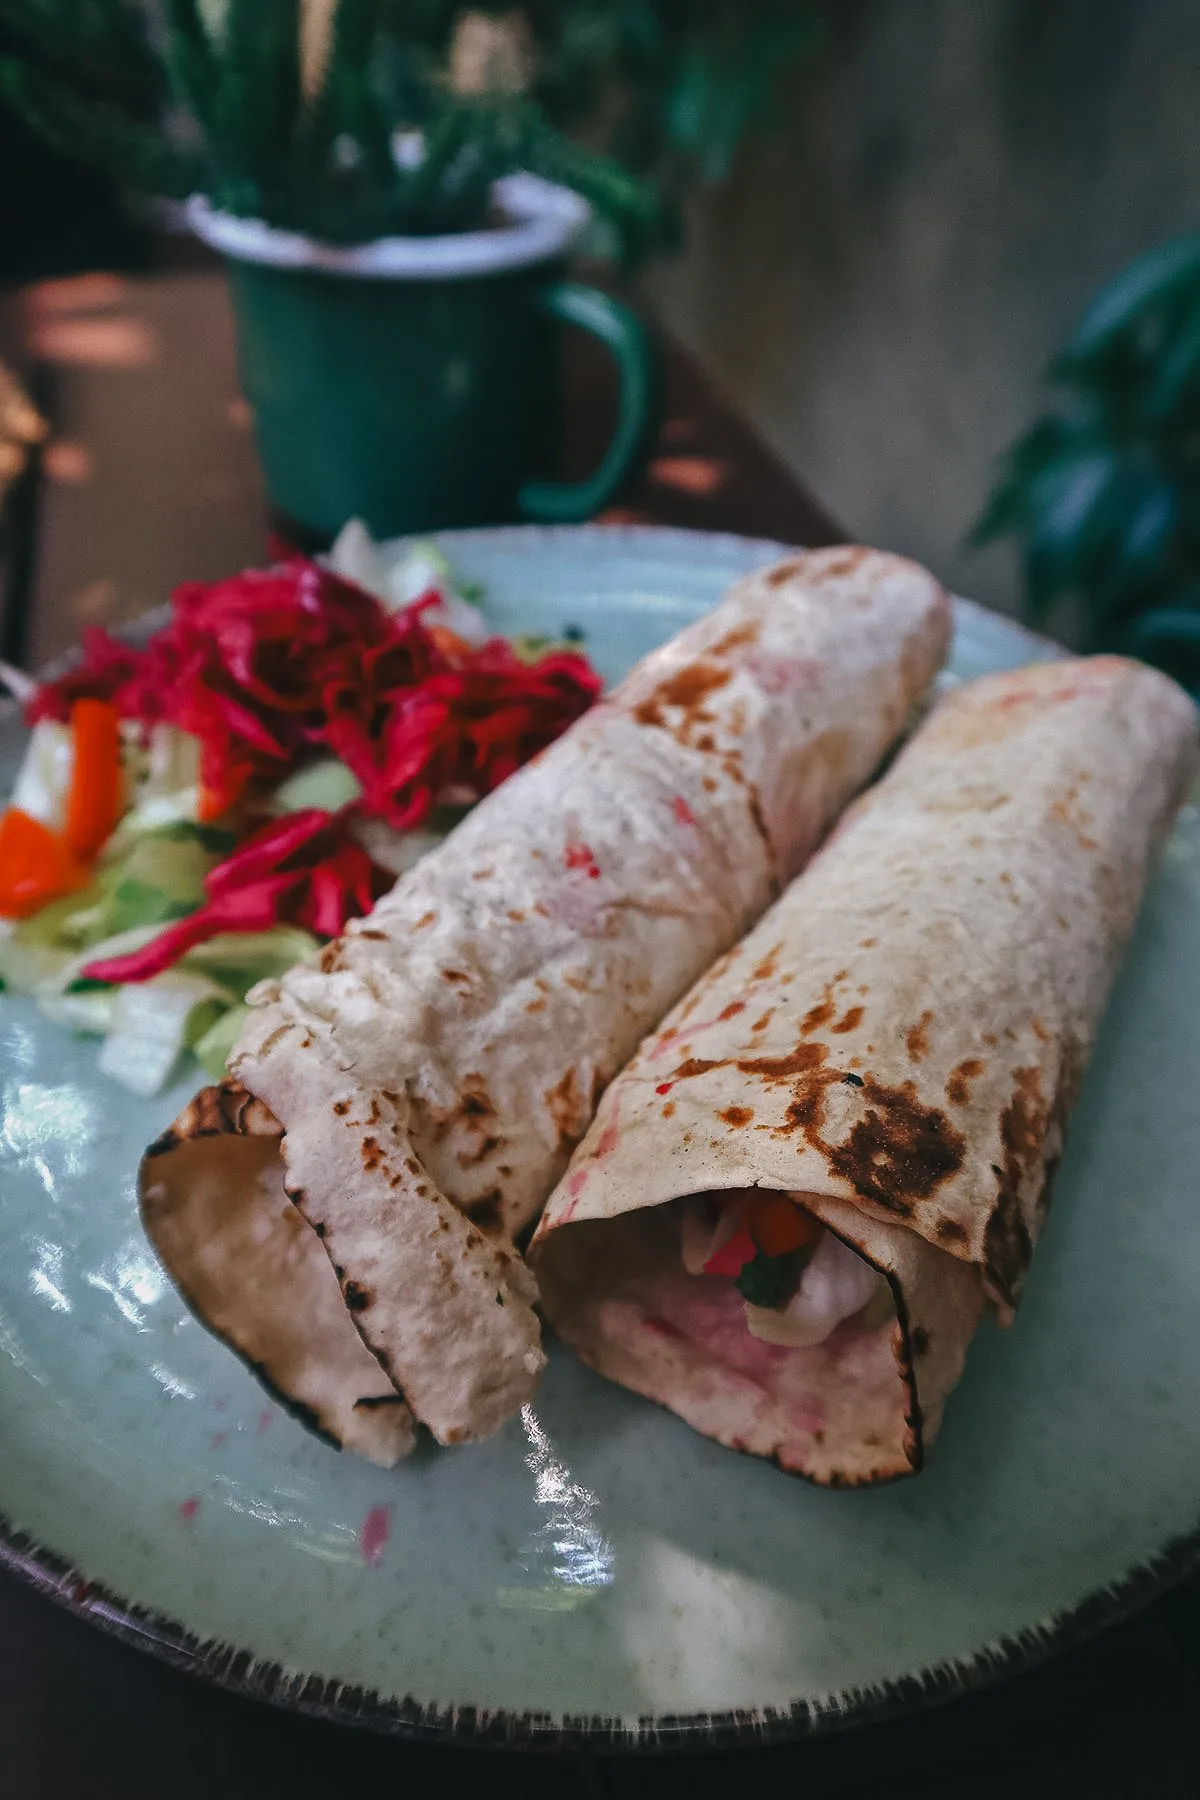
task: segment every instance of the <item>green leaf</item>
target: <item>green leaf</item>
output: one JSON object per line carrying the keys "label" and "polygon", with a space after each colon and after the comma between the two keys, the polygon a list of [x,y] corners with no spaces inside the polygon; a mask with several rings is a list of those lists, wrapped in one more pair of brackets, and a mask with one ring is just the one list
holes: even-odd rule
{"label": "green leaf", "polygon": [[1147,474],[1140,496],[1118,509],[1112,522],[1116,547],[1113,571],[1123,589],[1144,588],[1165,574],[1178,530],[1180,510],[1178,492],[1168,480]]}
{"label": "green leaf", "polygon": [[1110,452],[1096,451],[1056,463],[1044,470],[1030,486],[1025,564],[1028,608],[1031,617],[1042,618],[1055,598],[1084,580],[1089,560],[1109,522],[1108,499],[1120,469],[1119,459]]}
{"label": "green leaf", "polygon": [[225,1074],[227,1062],[250,1010],[245,1005],[235,1005],[222,1012],[205,1031],[197,1036],[191,1046],[197,1059],[212,1081],[220,1081]]}
{"label": "green leaf", "polygon": [[167,64],[177,94],[206,132],[212,131],[216,121],[216,103],[219,81],[219,65],[216,51],[209,37],[197,0],[164,0],[164,18],[167,29]]}
{"label": "green leaf", "polygon": [[812,1253],[807,1247],[772,1258],[760,1250],[751,1262],[745,1264],[736,1280],[736,1286],[750,1304],[765,1308],[778,1308],[787,1302],[796,1290],[805,1264]]}
{"label": "green leaf", "polygon": [[219,81],[214,102],[209,146],[222,186],[216,200],[238,212],[274,213],[277,224],[293,223],[269,203],[284,191],[288,157],[300,101],[299,0],[227,0]]}
{"label": "green leaf", "polygon": [[1069,339],[1061,359],[1064,365],[1076,367],[1088,364],[1107,351],[1118,336],[1129,331],[1153,307],[1177,295],[1180,290],[1200,284],[1200,233],[1193,233],[1153,249],[1120,272],[1096,297]]}
{"label": "green leaf", "polygon": [[114,106],[86,101],[30,63],[11,57],[0,57],[0,98],[66,157],[100,168],[121,183],[162,196],[182,198],[194,190],[199,165],[194,154],[166,139],[158,127],[135,121]]}
{"label": "green leaf", "polygon": [[214,825],[186,820],[176,820],[157,828],[152,832],[145,834],[149,838],[169,842],[195,842],[210,853],[222,856],[229,854],[237,845],[237,835],[225,828]]}
{"label": "green leaf", "polygon": [[1190,413],[1195,415],[1197,382],[1200,375],[1200,291],[1197,292],[1197,304],[1186,311],[1174,335],[1165,346],[1156,366],[1149,369],[1150,386],[1146,411],[1155,420],[1167,420],[1181,404],[1187,405]]}

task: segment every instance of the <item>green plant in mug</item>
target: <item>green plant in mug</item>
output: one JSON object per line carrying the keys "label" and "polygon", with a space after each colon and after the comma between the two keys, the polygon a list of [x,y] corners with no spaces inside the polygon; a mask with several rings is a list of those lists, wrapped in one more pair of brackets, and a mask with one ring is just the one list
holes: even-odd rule
{"label": "green plant in mug", "polygon": [[1065,394],[1065,404],[1039,418],[1013,446],[973,537],[977,543],[1012,534],[1021,540],[1025,613],[1034,624],[1051,624],[1073,607],[1085,649],[1127,652],[1166,668],[1195,689],[1200,687],[1200,233],[1169,242],[1136,260],[1096,297],[1048,373]]}
{"label": "green plant in mug", "polygon": [[493,183],[521,168],[572,187],[590,201],[616,249],[633,256],[670,237],[681,185],[693,174],[716,179],[726,171],[745,132],[770,114],[781,75],[820,39],[811,0],[542,0],[463,7],[454,0],[163,0],[153,9],[135,0],[0,0],[0,25],[12,47],[0,59],[0,96],[65,152],[106,169],[127,185],[172,198],[203,192],[217,208],[337,243],[360,243],[384,235],[460,231],[487,223]]}

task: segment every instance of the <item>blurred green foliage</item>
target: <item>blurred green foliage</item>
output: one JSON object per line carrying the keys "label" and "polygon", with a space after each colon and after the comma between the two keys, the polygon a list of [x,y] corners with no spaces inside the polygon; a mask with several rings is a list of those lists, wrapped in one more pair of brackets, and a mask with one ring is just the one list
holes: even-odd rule
{"label": "blurred green foliage", "polygon": [[973,538],[980,543],[1011,533],[1021,544],[1026,616],[1044,627],[1072,615],[1084,649],[1125,652],[1155,663],[1200,692],[1200,233],[1155,248],[1124,270],[1096,297],[1048,373],[1064,394],[1064,405],[1041,416],[1012,447]]}
{"label": "blurred green foliage", "polygon": [[0,57],[0,96],[59,148],[132,186],[171,198],[202,191],[220,208],[337,242],[361,242],[383,234],[466,230],[486,221],[492,183],[521,168],[570,185],[591,201],[617,252],[630,259],[673,239],[682,191],[690,180],[723,178],[748,130],[772,119],[782,76],[822,41],[814,0],[545,0],[464,7],[453,0],[338,0],[318,82],[304,81],[304,17],[299,0],[0,0],[0,25],[17,49]]}

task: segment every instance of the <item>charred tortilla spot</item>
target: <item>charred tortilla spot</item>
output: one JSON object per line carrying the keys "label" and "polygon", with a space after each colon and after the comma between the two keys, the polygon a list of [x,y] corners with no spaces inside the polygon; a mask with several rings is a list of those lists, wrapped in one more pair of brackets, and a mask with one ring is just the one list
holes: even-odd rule
{"label": "charred tortilla spot", "polygon": [[[834,997],[834,989],[848,978],[848,971],[841,969],[825,983],[820,1000],[815,1003],[804,1016],[800,1024],[801,1034],[807,1036],[829,1024],[837,1011],[838,1003]],[[861,1007],[858,1012],[861,1019]]]}
{"label": "charred tortilla spot", "polygon": [[688,1058],[673,1071],[672,1080],[679,1080],[688,1079],[705,1074],[714,1069],[726,1066],[724,1062],[694,1058]]}
{"label": "charred tortilla spot", "polygon": [[475,871],[472,876],[473,880],[477,881],[489,879],[496,873],[493,866],[488,867]]}
{"label": "charred tortilla spot", "polygon": [[356,1312],[366,1310],[371,1302],[370,1292],[352,1280],[346,1282],[343,1289],[344,1298],[347,1307]]}
{"label": "charred tortilla spot", "polygon": [[864,1084],[863,1078],[858,1074],[851,1072],[847,1072],[841,1078],[844,1084],[858,1088],[862,1088]]}
{"label": "charred tortilla spot", "polygon": [[860,1024],[864,1014],[864,1008],[860,1005],[850,1008],[844,1016],[830,1027],[832,1033],[845,1034],[853,1030]]}
{"label": "charred tortilla spot", "polygon": [[783,946],[779,942],[770,949],[751,973],[751,979],[758,981],[769,981],[774,977]]}
{"label": "charred tortilla spot", "polygon": [[543,1098],[558,1135],[558,1148],[561,1154],[569,1152],[585,1127],[586,1120],[576,1069],[571,1065],[554,1087],[546,1091]]}
{"label": "charred tortilla spot", "polygon": [[697,660],[668,675],[648,696],[633,709],[633,717],[643,725],[670,729],[664,714],[669,708],[681,712],[684,716],[676,733],[686,742],[690,724],[702,716],[700,709],[703,701],[730,681],[733,671],[704,660]]}
{"label": "charred tortilla spot", "polygon": [[367,1172],[371,1172],[380,1167],[384,1160],[384,1153],[377,1139],[372,1136],[367,1136],[362,1139],[361,1150],[361,1156],[364,1168]]}
{"label": "charred tortilla spot", "polygon": [[466,971],[455,969],[443,969],[441,973],[442,979],[450,983],[465,986],[471,986],[471,977]]}
{"label": "charred tortilla spot", "polygon": [[739,1015],[745,1008],[745,1002],[736,1000],[729,1003],[718,1016],[718,1022],[725,1022]]}
{"label": "charred tortilla spot", "polygon": [[714,777],[707,775],[702,778],[702,786],[704,791],[711,794],[716,791],[718,785]]}
{"label": "charred tortilla spot", "polygon": [[484,1229],[493,1228],[500,1224],[502,1215],[502,1195],[499,1189],[492,1188],[476,1200],[464,1202],[462,1208],[473,1224]]}
{"label": "charred tortilla spot", "polygon": [[340,1451],[343,1447],[340,1439],[322,1423],[315,1411],[305,1403],[296,1399],[278,1386],[268,1373],[264,1364],[242,1354],[235,1345],[231,1345],[240,1359],[255,1376],[271,1398],[285,1411],[321,1440]]}
{"label": "charred tortilla spot", "polygon": [[661,1116],[665,1119],[672,1117],[676,1109],[675,1101],[667,1101],[663,1106],[661,1110]]}
{"label": "charred tortilla spot", "polygon": [[419,931],[427,927],[435,921],[436,915],[435,911],[426,911],[423,915],[414,922],[411,928],[414,931]]}
{"label": "charred tortilla spot", "polygon": [[732,1105],[727,1108],[719,1110],[717,1116],[733,1128],[740,1128],[750,1123],[754,1117],[753,1109],[749,1107],[740,1105]]}
{"label": "charred tortilla spot", "polygon": [[1032,1243],[1022,1210],[1022,1194],[1032,1179],[1038,1180],[1037,1206],[1046,1193],[1047,1177],[1042,1167],[1050,1112],[1044,1095],[1040,1068],[1034,1065],[1015,1070],[1013,1094],[999,1122],[1004,1166],[992,1165],[997,1178],[997,1199],[985,1232],[985,1271],[999,1296],[1014,1305],[1032,1254]]}
{"label": "charred tortilla spot", "polygon": [[797,1045],[795,1050],[784,1056],[776,1058],[751,1058],[739,1059],[737,1066],[741,1072],[758,1076],[767,1081],[786,1081],[798,1076],[808,1075],[817,1070],[827,1057],[827,1049],[823,1044],[806,1044]]}
{"label": "charred tortilla spot", "polygon": [[227,1079],[219,1083],[200,1090],[182,1114],[145,1152],[146,1160],[167,1154],[191,1139],[227,1135],[258,1136],[282,1138],[284,1129],[267,1106],[237,1081]]}
{"label": "charred tortilla spot", "polygon": [[890,1090],[867,1077],[861,1093],[868,1110],[852,1127],[846,1141],[828,1150],[830,1166],[860,1197],[902,1216],[910,1215],[914,1201],[927,1199],[962,1167],[967,1141],[939,1110],[921,1105],[911,1083]]}
{"label": "charred tortilla spot", "polygon": [[774,1009],[769,1009],[761,1017],[752,1024],[751,1029],[752,1033],[756,1034],[765,1030],[770,1023],[773,1016]]}
{"label": "charred tortilla spot", "polygon": [[484,1137],[472,1152],[459,1152],[457,1158],[459,1166],[464,1169],[476,1165],[495,1153],[502,1145],[504,1141],[500,1136],[493,1135]]}
{"label": "charred tortilla spot", "polygon": [[762,842],[770,848],[770,838],[760,797],[757,788],[751,783],[747,783],[747,800],[753,825]]}
{"label": "charred tortilla spot", "polygon": [[738,648],[751,646],[758,642],[761,628],[759,620],[748,620],[727,632],[712,648],[711,654],[716,655],[726,654]]}
{"label": "charred tortilla spot", "polygon": [[332,1110],[338,1117],[344,1117],[350,1110],[350,1103],[346,1101],[334,1101]]}
{"label": "charred tortilla spot", "polygon": [[313,1230],[318,1238],[324,1239],[327,1229],[326,1224],[322,1221],[310,1221]]}
{"label": "charred tortilla spot", "polygon": [[937,1221],[935,1228],[936,1234],[940,1240],[946,1243],[963,1243],[967,1241],[968,1233],[961,1223],[951,1218],[944,1218]]}
{"label": "charred tortilla spot", "polygon": [[968,1105],[970,1098],[970,1084],[985,1072],[986,1064],[978,1058],[968,1058],[958,1064],[949,1076],[946,1086],[946,1095],[949,1102],[961,1106]]}
{"label": "charred tortilla spot", "polygon": [[784,585],[803,572],[805,565],[804,558],[797,558],[779,564],[767,572],[763,578],[766,586],[776,588]]}
{"label": "charred tortilla spot", "polygon": [[335,940],[322,948],[317,960],[317,967],[324,973],[331,973],[339,971],[345,967],[340,940]]}
{"label": "charred tortilla spot", "polygon": [[867,548],[854,546],[846,549],[833,556],[811,573],[811,578],[814,583],[852,574],[871,553]]}
{"label": "charred tortilla spot", "polygon": [[1018,1195],[1005,1181],[1001,1183],[996,1204],[989,1218],[985,1233],[985,1265],[990,1280],[999,1295],[1010,1305],[1015,1304],[1023,1278],[1028,1268],[1032,1252],[1030,1236],[1021,1213]]}
{"label": "charred tortilla spot", "polygon": [[915,1063],[919,1063],[929,1051],[928,1026],[932,1023],[934,1015],[931,1010],[925,1010],[915,1024],[909,1027],[905,1035],[905,1041],[910,1059]]}
{"label": "charred tortilla spot", "polygon": [[523,909],[515,908],[508,910],[507,916],[512,922],[521,923],[525,921],[527,915]]}
{"label": "charred tortilla spot", "polygon": [[[388,936],[385,932],[373,929],[361,929],[355,934],[365,941],[388,942]],[[360,1401],[355,1404],[367,1404],[367,1402]]]}

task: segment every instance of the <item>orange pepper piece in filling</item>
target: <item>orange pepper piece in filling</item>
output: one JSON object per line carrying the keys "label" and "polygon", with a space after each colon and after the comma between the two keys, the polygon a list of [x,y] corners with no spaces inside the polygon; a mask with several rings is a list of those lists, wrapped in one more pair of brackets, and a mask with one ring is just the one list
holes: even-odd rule
{"label": "orange pepper piece in filling", "polygon": [[780,1256],[815,1243],[821,1235],[822,1227],[817,1220],[798,1206],[785,1192],[763,1191],[747,1201],[743,1218],[758,1249],[767,1256]]}
{"label": "orange pepper piece in filling", "polygon": [[65,842],[45,824],[18,808],[10,807],[0,817],[0,916],[13,919],[28,918],[46,904],[84,885],[89,877]]}
{"label": "orange pepper piece in filling", "polygon": [[122,811],[123,781],[120,748],[119,714],[113,704],[93,698],[75,701],[71,713],[73,759],[63,838],[72,853],[86,862],[98,852],[118,822]]}

